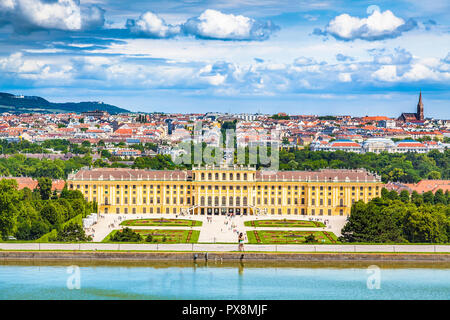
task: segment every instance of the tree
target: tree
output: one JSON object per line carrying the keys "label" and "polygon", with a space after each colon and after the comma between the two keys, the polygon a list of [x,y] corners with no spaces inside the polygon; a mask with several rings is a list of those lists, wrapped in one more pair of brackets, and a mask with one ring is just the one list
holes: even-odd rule
{"label": "tree", "polygon": [[418,193],[417,191],[413,191],[411,195],[411,202],[412,202],[417,206],[423,204],[424,200],[423,201],[423,196]]}
{"label": "tree", "polygon": [[407,235],[407,239],[412,242],[440,242],[439,239],[441,238],[440,229],[438,225],[438,221],[428,212],[420,212],[416,209],[415,211],[410,212],[406,218],[405,225],[405,234]]}
{"label": "tree", "polygon": [[97,144],[98,147],[106,147],[106,145],[104,141],[103,140],[99,140]]}
{"label": "tree", "polygon": [[81,145],[81,146],[85,148],[89,148],[91,147],[91,143],[87,140],[84,140]]}
{"label": "tree", "polygon": [[42,209],[40,213],[41,216],[51,225],[56,228],[59,228],[60,225],[63,221],[63,212],[61,212],[60,208],[55,205],[54,203],[50,202],[45,205]]}
{"label": "tree", "polygon": [[38,187],[41,197],[41,199],[46,200],[50,199],[52,186],[52,181],[50,178],[44,177],[38,179]]}
{"label": "tree", "polygon": [[384,198],[388,198],[389,194],[389,191],[385,188],[383,187],[381,190],[381,197]]}
{"label": "tree", "polygon": [[446,205],[447,203],[447,199],[445,195],[444,194],[442,189],[440,189],[436,191],[434,195],[434,203],[437,204],[442,204]]}
{"label": "tree", "polygon": [[437,180],[441,179],[441,173],[437,171],[430,171],[428,175],[428,179]]}
{"label": "tree", "polygon": [[410,200],[410,195],[408,191],[406,190],[402,190],[400,193],[400,200],[405,203],[408,203]]}
{"label": "tree", "polygon": [[423,194],[423,200],[425,203],[432,204],[434,203],[434,195],[432,191],[428,191],[424,193]]}
{"label": "tree", "polygon": [[0,235],[4,240],[13,233],[15,226],[16,222],[17,210],[17,204],[19,200],[19,194],[17,190],[17,184],[16,180],[4,179],[0,181]]}
{"label": "tree", "polygon": [[81,225],[80,225],[76,223],[70,223],[62,229],[58,231],[56,240],[58,241],[65,242],[75,242],[86,241],[90,241],[93,239],[89,236],[90,237],[86,236],[85,232]]}
{"label": "tree", "polygon": [[367,204],[361,201],[356,202],[352,207],[350,216],[348,222],[341,231],[342,235],[339,239],[344,242],[403,242],[401,229],[392,215],[385,214],[381,212],[381,206],[392,201],[379,199],[379,202],[373,200]]}
{"label": "tree", "polygon": [[400,168],[395,168],[388,173],[388,177],[389,181],[401,181],[404,176],[405,176],[405,172]]}

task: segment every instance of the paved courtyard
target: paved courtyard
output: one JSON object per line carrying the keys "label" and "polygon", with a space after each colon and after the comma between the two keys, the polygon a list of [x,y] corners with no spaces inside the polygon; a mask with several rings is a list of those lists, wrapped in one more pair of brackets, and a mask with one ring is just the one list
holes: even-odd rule
{"label": "paved courtyard", "polygon": [[[101,242],[112,230],[121,229],[120,223],[125,220],[140,219],[159,219],[161,218],[174,219],[178,218],[183,219],[198,220],[203,222],[202,227],[176,227],[154,226],[131,226],[130,229],[168,229],[199,230],[200,234],[198,243],[237,243],[239,233],[242,232],[245,237],[245,242],[249,242],[246,238],[246,232],[254,230],[278,230],[327,231],[332,232],[337,236],[341,236],[341,230],[346,222],[346,217],[337,216],[272,216],[268,215],[252,216],[238,216],[230,217],[219,215],[218,216],[196,215],[181,216],[172,214],[137,214],[129,215],[104,214],[99,216],[98,222],[90,228],[87,229],[87,234],[93,235],[94,242]],[[281,220],[285,219],[292,220],[312,220],[326,223],[326,227],[322,228],[257,228],[244,226],[244,221],[255,220],[267,220],[265,219]]]}

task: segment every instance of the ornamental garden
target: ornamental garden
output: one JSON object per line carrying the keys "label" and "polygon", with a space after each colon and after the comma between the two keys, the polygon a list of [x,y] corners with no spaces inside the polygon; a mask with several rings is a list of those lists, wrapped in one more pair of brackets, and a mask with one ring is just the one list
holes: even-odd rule
{"label": "ornamental garden", "polygon": [[122,222],[121,225],[126,226],[164,226],[185,227],[198,227],[202,226],[202,222],[197,220],[179,219],[171,219],[162,218],[158,219],[143,219],[127,220]]}

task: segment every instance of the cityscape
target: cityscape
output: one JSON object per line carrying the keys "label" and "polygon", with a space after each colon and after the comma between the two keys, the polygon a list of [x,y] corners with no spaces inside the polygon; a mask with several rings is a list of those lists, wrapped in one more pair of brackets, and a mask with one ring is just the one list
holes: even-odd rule
{"label": "cityscape", "polygon": [[[272,300],[447,300],[450,296],[450,60],[449,5],[439,0],[428,6],[417,0],[361,2],[339,1],[248,1],[132,1],[127,5],[119,1],[37,0],[0,0],[0,300],[145,300],[155,309],[157,300],[178,300],[165,305],[173,317],[188,316],[218,317],[233,314],[274,317],[277,304]],[[250,302],[237,307],[223,304],[229,300]],[[199,300],[212,300],[222,304],[201,305]]]}

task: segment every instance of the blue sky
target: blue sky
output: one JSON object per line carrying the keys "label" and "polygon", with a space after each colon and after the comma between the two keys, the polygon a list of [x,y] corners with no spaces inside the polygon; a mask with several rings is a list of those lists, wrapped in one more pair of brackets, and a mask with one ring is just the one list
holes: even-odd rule
{"label": "blue sky", "polygon": [[293,114],[333,114],[398,116],[402,111],[413,112],[417,103],[418,93],[422,89],[426,116],[450,119],[450,2],[446,0],[349,1],[339,0],[282,1],[266,0],[175,1],[69,0],[0,0],[0,91],[42,96],[52,101],[74,101],[99,100],[135,111],[196,112],[216,111],[273,113],[282,111]]}

